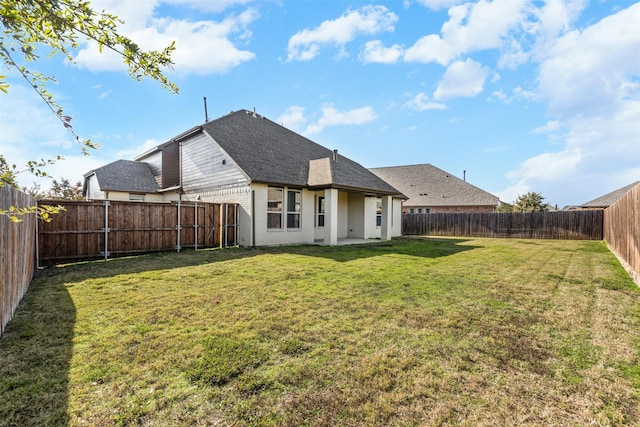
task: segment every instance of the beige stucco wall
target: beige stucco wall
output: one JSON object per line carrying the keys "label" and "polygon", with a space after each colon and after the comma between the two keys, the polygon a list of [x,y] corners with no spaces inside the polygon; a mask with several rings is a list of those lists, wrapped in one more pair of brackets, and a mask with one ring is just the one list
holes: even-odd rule
{"label": "beige stucco wall", "polygon": [[[252,188],[254,192],[255,207],[254,211],[255,219],[255,246],[262,246],[292,244],[310,244],[314,243],[314,217],[315,193],[304,189],[301,192],[301,204],[300,208],[301,218],[301,227],[298,229],[286,229],[286,196],[285,201],[283,215],[283,229],[267,229],[267,185],[263,184],[252,184]],[[287,187],[279,187],[284,189],[286,195]]]}

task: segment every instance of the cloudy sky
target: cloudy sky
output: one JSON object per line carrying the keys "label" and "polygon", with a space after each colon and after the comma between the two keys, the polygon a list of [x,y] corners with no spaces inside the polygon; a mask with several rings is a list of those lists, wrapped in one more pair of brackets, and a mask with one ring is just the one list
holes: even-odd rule
{"label": "cloudy sky", "polygon": [[[129,159],[205,121],[204,96],[210,120],[239,109],[253,110],[368,167],[430,163],[468,181],[508,202],[529,191],[541,192],[547,202],[561,206],[582,203],[640,179],[640,3],[624,0],[476,0],[385,0],[381,1],[313,0],[93,0],[94,9],[110,11],[125,21],[120,30],[147,49],[160,49],[174,41],[177,48],[173,56],[175,66],[166,73],[180,88],[178,96],[163,90],[157,82],[130,80],[117,56],[98,53],[95,45],[82,45],[71,64],[56,56],[28,65],[59,80],[49,88],[66,110],[77,133],[100,143],[101,148],[84,158],[74,140],[30,88],[8,70],[9,94],[0,94],[0,152],[13,164],[62,154],[66,158],[48,171],[54,176],[77,181],[89,170],[120,158]],[[35,179],[23,172],[20,183],[29,187]]]}

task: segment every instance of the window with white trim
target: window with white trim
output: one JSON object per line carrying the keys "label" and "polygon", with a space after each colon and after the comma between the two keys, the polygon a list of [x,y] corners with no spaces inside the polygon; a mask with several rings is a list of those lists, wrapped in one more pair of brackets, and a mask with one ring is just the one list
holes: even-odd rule
{"label": "window with white trim", "polygon": [[324,227],[325,221],[325,197],[323,196],[319,196],[318,198],[317,211],[317,218],[316,223],[318,228],[320,228]]}
{"label": "window with white trim", "polygon": [[284,192],[283,188],[272,187],[268,187],[267,202],[267,229],[282,229],[283,198]]}
{"label": "window with white trim", "polygon": [[287,190],[287,229],[299,229],[301,226],[301,191],[297,190]]}
{"label": "window with white trim", "polygon": [[376,227],[381,227],[382,223],[382,201],[381,199],[377,199],[376,204]]}

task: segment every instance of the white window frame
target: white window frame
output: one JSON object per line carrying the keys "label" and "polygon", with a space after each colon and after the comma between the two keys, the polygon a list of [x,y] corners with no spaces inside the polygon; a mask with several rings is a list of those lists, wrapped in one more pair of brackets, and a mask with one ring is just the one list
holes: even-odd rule
{"label": "white window frame", "polygon": [[[289,187],[286,191],[286,219],[287,217],[286,226],[286,230],[298,230],[302,228],[302,191],[298,189],[289,189]],[[290,218],[294,218],[297,217],[297,226],[290,226]],[[293,206],[291,204],[291,195],[294,195]],[[295,199],[297,194],[297,200]]]}
{"label": "white window frame", "polygon": [[[269,186],[267,188],[267,216],[266,220],[267,224],[267,230],[276,231],[283,230],[283,217],[284,199],[285,189],[281,187]],[[271,197],[272,190],[280,192],[280,199],[272,198]],[[277,227],[275,221],[272,222],[270,219],[275,218],[275,214],[279,216],[279,224]]]}
{"label": "white window frame", "polygon": [[326,207],[325,196],[318,196],[317,198],[316,221],[316,227],[319,228],[324,228],[325,220],[325,211]]}

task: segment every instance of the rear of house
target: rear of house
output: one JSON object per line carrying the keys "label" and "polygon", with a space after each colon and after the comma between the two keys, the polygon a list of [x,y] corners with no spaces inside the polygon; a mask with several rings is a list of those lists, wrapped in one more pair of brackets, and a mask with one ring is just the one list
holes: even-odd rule
{"label": "rear of house", "polygon": [[[177,193],[181,200],[239,204],[240,245],[253,246],[312,243],[335,245],[341,239],[387,239],[401,235],[401,219],[403,195],[391,185],[359,164],[300,135],[254,112],[239,110],[189,130],[135,158],[135,163],[145,164],[157,187],[146,194],[147,198],[160,196],[168,198]],[[87,196],[93,194],[91,174],[85,182]]]}

